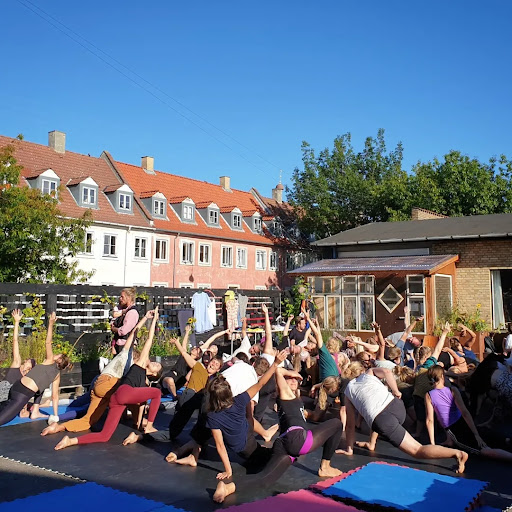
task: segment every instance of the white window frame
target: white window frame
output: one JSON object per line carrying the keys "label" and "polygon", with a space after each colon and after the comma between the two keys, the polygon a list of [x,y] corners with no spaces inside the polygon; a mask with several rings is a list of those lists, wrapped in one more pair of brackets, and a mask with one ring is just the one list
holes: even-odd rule
{"label": "white window frame", "polygon": [[[117,258],[117,235],[105,233],[103,239],[104,237],[103,250],[103,257],[108,258]],[[105,246],[107,245],[106,240],[109,236],[109,240],[108,245],[111,250],[112,246],[112,239],[114,239],[114,253],[109,252],[105,254]]]}
{"label": "white window frame", "polygon": [[[390,283],[377,297],[377,299],[382,306],[391,314],[404,300],[404,298],[392,284]],[[380,298],[389,288],[393,288],[400,296],[401,300],[396,303],[390,310],[389,306]],[[406,295],[407,297],[407,292]]]}
{"label": "white window frame", "polygon": [[[406,276],[406,303],[410,311],[410,299],[423,299],[423,309],[424,313],[423,326],[423,331],[418,331],[416,330],[412,333],[422,334],[426,334],[427,316],[426,286],[426,282],[424,274],[412,274]],[[411,293],[409,290],[409,277],[423,277],[423,293]],[[450,290],[453,304],[453,296],[452,283],[451,276],[447,276],[443,274],[436,274],[443,276],[450,277]],[[434,295],[434,309],[435,307],[435,293]]]}
{"label": "white window frame", "polygon": [[211,287],[211,283],[198,283],[197,288],[200,289],[210,289]]}
{"label": "white window frame", "polygon": [[262,221],[261,217],[254,217],[253,220],[253,227],[254,231],[259,232],[261,232],[262,228]]}
{"label": "white window frame", "polygon": [[[247,269],[248,255],[248,251],[247,247],[236,246],[236,268],[241,269]],[[246,261],[241,264],[239,258],[239,251],[242,251],[245,255],[244,257]]]}
{"label": "white window frame", "polygon": [[[84,249],[81,253],[81,254],[89,256],[93,256],[94,254],[94,233],[90,231],[85,232],[84,241]],[[88,244],[88,238],[90,238],[90,244]],[[90,249],[89,251],[86,249]]]}
{"label": "white window frame", "polygon": [[[137,236],[135,237],[134,238],[134,259],[139,260],[146,260],[147,258],[148,240],[146,237],[141,237]],[[138,257],[136,253],[137,251],[137,241],[139,241],[139,254]],[[144,253],[142,256],[142,249]]]}
{"label": "white window frame", "polygon": [[[170,240],[157,238],[155,241],[155,245],[154,260],[156,262],[168,262],[169,254],[169,241]],[[165,253],[163,259],[161,256],[162,248],[164,248]],[[161,252],[160,253],[157,257],[157,252]]]}
{"label": "white window frame", "polygon": [[[215,209],[208,209],[208,224],[216,226],[219,225],[219,210]],[[213,216],[215,217],[213,221],[212,219],[212,215]]]}
{"label": "white window frame", "polygon": [[[41,189],[43,194],[52,195],[56,198],[58,191],[58,183],[56,180],[52,179],[42,178],[41,185]],[[46,193],[45,188],[45,184],[49,185],[47,186],[48,190]]]}
{"label": "white window frame", "polygon": [[238,284],[228,284],[227,287],[227,289],[240,289],[240,285]]}
{"label": "white window frame", "polygon": [[[95,187],[87,186],[83,186],[82,189],[82,194],[81,201],[82,199],[82,204],[90,206],[95,206],[97,203],[97,188]],[[93,195],[94,200],[91,200],[91,195]]]}
{"label": "white window frame", "polygon": [[267,290],[267,287],[263,285],[255,285],[255,290]]}
{"label": "white window frame", "polygon": [[[225,244],[221,245],[221,251],[220,266],[224,268],[233,268],[234,251],[232,245],[223,245]],[[230,255],[230,261],[225,263],[224,259],[224,255],[226,249]]]}
{"label": "white window frame", "polygon": [[179,288],[186,289],[192,289],[193,287],[192,283],[179,283]]}
{"label": "white window frame", "polygon": [[168,282],[153,282],[152,285],[154,287],[163,287],[167,288],[168,286]]}
{"label": "white window frame", "polygon": [[119,192],[118,195],[118,209],[122,211],[131,211],[132,207],[132,195],[127,193]]}
{"label": "white window frame", "polygon": [[[255,269],[258,270],[265,271],[266,269],[268,255],[266,250],[262,249],[256,249],[255,254]],[[258,266],[259,261],[258,260],[258,253],[263,254],[263,258],[262,256],[261,261],[263,264],[263,266]]]}
{"label": "white window frame", "polygon": [[153,199],[153,216],[158,216],[162,217],[165,216],[165,201],[160,199]]}
{"label": "white window frame", "polygon": [[[212,264],[212,244],[208,243],[204,243],[202,242],[198,244],[198,265],[203,266],[211,266]],[[208,248],[208,256],[207,261],[201,261],[201,247],[203,246]]]}
{"label": "white window frame", "polygon": [[235,229],[242,229],[242,215],[238,213],[233,213],[232,216],[232,227]]}
{"label": "white window frame", "polygon": [[[278,267],[278,252],[276,251],[272,251],[272,249],[269,253],[269,270],[276,271],[277,271]],[[272,262],[273,256],[275,261],[274,264],[273,266],[272,263]]]}
{"label": "white window frame", "polygon": [[[186,240],[181,240],[180,243],[180,264],[185,265],[194,265],[195,257],[195,243],[194,241]],[[183,254],[184,246],[186,243],[189,248],[188,253],[189,259],[187,260],[183,258]]]}
{"label": "white window frame", "polygon": [[182,206],[182,219],[183,221],[192,222],[194,221],[194,206],[193,204],[183,203]]}

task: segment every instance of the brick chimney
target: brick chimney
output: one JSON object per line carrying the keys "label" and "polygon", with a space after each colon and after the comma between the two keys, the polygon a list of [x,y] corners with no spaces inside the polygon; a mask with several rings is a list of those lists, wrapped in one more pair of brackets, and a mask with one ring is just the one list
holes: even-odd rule
{"label": "brick chimney", "polygon": [[48,133],[48,146],[58,153],[64,154],[65,152],[66,133],[55,130]]}
{"label": "brick chimney", "polygon": [[153,172],[154,170],[154,157],[148,156],[143,156],[141,159],[141,164],[142,168],[148,171]]}
{"label": "brick chimney", "polygon": [[447,218],[447,216],[432,211],[417,207],[413,207],[411,213],[411,220],[415,221],[428,220],[444,218]]}
{"label": "brick chimney", "polygon": [[230,192],[231,192],[230,183],[230,177],[228,176],[221,176],[220,179],[220,184],[225,191]]}
{"label": "brick chimney", "polygon": [[283,194],[284,186],[280,183],[273,189],[272,190],[272,197],[277,203],[282,204],[283,200]]}

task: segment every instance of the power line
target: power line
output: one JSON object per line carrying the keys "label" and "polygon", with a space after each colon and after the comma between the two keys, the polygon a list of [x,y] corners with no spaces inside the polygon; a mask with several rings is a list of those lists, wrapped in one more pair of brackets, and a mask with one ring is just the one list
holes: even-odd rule
{"label": "power line", "polygon": [[[146,87],[91,49],[89,46],[98,52],[100,52],[113,62],[122,67],[138,79],[174,102],[240,146],[275,168],[279,169],[281,168],[262,156],[254,150],[236,139],[229,134],[189,108],[181,102],[164,91],[125,65],[60,21],[33,3],[29,0],[16,0],[22,5],[29,10],[48,23],[60,32],[124,77],[162,103],[186,120],[208,135],[264,174],[271,176],[268,172],[260,167],[193,120]],[[82,39],[88,46],[84,44],[76,38]],[[45,15],[43,16],[34,9],[36,9]],[[64,30],[57,25],[63,26]]]}

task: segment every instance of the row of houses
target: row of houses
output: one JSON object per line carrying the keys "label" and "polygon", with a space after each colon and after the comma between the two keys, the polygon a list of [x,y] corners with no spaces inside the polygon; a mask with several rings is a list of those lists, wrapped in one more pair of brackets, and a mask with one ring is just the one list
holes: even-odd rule
{"label": "row of houses", "polygon": [[279,183],[272,191],[272,197],[266,197],[253,188],[248,192],[232,188],[230,176],[222,176],[218,185],[155,170],[154,157],[143,156],[139,165],[120,162],[105,150],[99,158],[66,150],[66,133],[53,131],[48,134],[48,146],[0,136],[0,146],[12,145],[17,162],[22,166],[22,184],[57,196],[62,214],[74,218],[81,217],[86,209],[91,212],[93,220],[85,235],[83,250],[77,257],[81,269],[92,273],[87,285],[162,286],[174,288],[211,288],[280,289],[289,285],[292,277],[287,277],[287,271],[303,265],[314,258],[307,242],[298,231],[292,209],[283,199],[284,186]]}

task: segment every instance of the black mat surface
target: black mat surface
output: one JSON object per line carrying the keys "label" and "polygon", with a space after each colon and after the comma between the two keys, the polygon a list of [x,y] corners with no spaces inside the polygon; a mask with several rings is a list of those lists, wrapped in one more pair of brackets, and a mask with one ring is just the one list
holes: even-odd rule
{"label": "black mat surface", "polygon": [[[109,443],[72,447],[56,452],[54,447],[64,434],[40,437],[41,423],[35,422],[3,428],[0,432],[0,454],[10,458],[135,494],[139,496],[173,505],[192,512],[208,511],[258,499],[279,493],[302,489],[319,480],[316,472],[320,462],[320,451],[301,457],[289,471],[271,487],[256,489],[229,497],[221,507],[210,500],[216,484],[216,473],[223,468],[213,445],[203,452],[197,468],[184,467],[166,463],[164,457],[174,446],[168,443],[137,444],[123,447],[121,442],[132,429],[121,424]],[[505,508],[512,504],[512,487],[510,483],[512,465],[487,459],[471,457],[464,477],[488,481],[490,485],[484,494],[486,504],[499,508]],[[353,457],[334,455],[333,466],[346,471],[362,466],[372,461],[378,460],[454,476],[452,460],[416,461],[383,441],[379,441],[376,456],[371,457],[362,450],[357,449]],[[156,425],[166,427],[172,415],[160,413]],[[0,501],[10,501],[8,489],[4,484]],[[245,470],[239,464],[233,463],[234,474],[244,474]],[[0,474],[0,479],[9,478],[9,470]],[[185,431],[179,441],[189,440]],[[367,439],[364,435],[358,434],[358,439]],[[26,488],[26,495],[31,495],[30,488]],[[407,482],[397,483],[398,489]]]}

